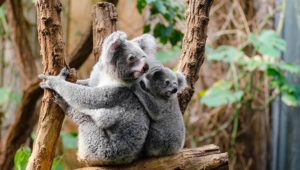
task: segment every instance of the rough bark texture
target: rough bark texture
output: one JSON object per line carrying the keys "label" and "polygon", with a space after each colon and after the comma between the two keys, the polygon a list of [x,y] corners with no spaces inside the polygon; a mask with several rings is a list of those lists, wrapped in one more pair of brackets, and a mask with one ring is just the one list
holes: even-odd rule
{"label": "rough bark texture", "polygon": [[72,68],[78,69],[87,59],[92,52],[93,48],[93,38],[92,25],[90,25],[88,29],[84,34],[84,35],[79,42],[79,43],[74,50],[68,57],[69,62],[69,66]]}
{"label": "rough bark texture", "polygon": [[183,149],[180,153],[173,155],[164,157],[152,158],[137,161],[132,164],[128,166],[110,167],[92,167],[77,169],[80,170],[139,170],[143,169],[152,170],[193,170],[198,169],[196,170],[223,169],[228,169],[228,157],[227,153],[220,153],[219,147],[212,145],[208,145],[199,148],[191,149]]}
{"label": "rough bark texture", "polygon": [[0,169],[11,169],[13,165],[13,158],[16,151],[26,140],[32,130],[37,119],[37,117],[34,113],[36,103],[39,99],[42,94],[42,90],[38,86],[39,81],[37,78],[37,70],[36,66],[34,62],[34,58],[27,35],[23,32],[27,30],[25,20],[23,13],[22,4],[21,0],[7,0],[6,3],[6,12],[11,30],[11,35],[13,48],[16,56],[17,64],[20,74],[21,81],[22,85],[22,98],[17,110],[16,115],[15,121],[11,124],[8,130],[5,135],[1,141],[0,150]]}
{"label": "rough bark texture", "polygon": [[[39,40],[41,47],[41,54],[43,59],[44,71],[44,75],[57,75],[60,71],[65,65],[65,55],[66,57],[64,46],[62,29],[61,22],[60,13],[62,9],[62,5],[59,0],[52,0],[46,1],[42,0],[38,0],[36,3],[37,12],[38,34]],[[26,169],[31,170],[35,169],[50,170],[55,153],[57,141],[60,133],[61,127],[64,117],[63,113],[59,106],[52,102],[52,91],[46,89],[44,92],[38,125],[36,137],[34,141],[33,150],[28,162]]]}
{"label": "rough bark texture", "polygon": [[100,2],[98,3],[93,8],[92,17],[93,15],[93,52],[96,60],[97,62],[101,54],[102,46],[104,39],[113,32],[116,31],[117,13],[115,6],[113,4],[105,2]]}
{"label": "rough bark texture", "polygon": [[178,96],[179,101],[182,113],[184,113],[187,106],[194,92],[194,83],[198,80],[198,76],[199,70],[204,60],[205,47],[207,36],[207,29],[209,18],[209,14],[210,8],[214,0],[187,0],[188,8],[185,14],[186,19],[184,36],[182,45],[182,49],[178,66],[178,71],[182,72],[187,78],[188,88],[184,89]]}

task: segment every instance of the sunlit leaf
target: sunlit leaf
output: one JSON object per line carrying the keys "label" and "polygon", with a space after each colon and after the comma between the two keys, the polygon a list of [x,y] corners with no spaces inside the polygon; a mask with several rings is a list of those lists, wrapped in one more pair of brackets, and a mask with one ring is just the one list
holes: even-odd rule
{"label": "sunlit leaf", "polygon": [[264,32],[263,30],[257,38],[253,33],[250,35],[250,39],[251,39],[254,46],[255,47],[263,54],[279,58],[278,57],[280,56],[280,52],[285,52],[286,46],[286,42],[273,30],[265,30]]}
{"label": "sunlit leaf", "polygon": [[16,170],[25,170],[27,163],[28,160],[31,154],[31,149],[28,147],[22,147],[18,149],[14,157],[14,165]]}
{"label": "sunlit leaf", "polygon": [[285,94],[282,96],[282,100],[286,105],[290,106],[294,106],[294,107],[299,105],[299,101],[297,99],[295,95],[289,94]]}
{"label": "sunlit leaf", "polygon": [[166,62],[174,60],[177,56],[178,57],[181,51],[182,50],[178,47],[176,47],[172,48],[173,49],[167,51],[163,50],[158,51],[156,55],[156,59],[161,62],[163,63]]}
{"label": "sunlit leaf", "polygon": [[230,62],[237,61],[240,57],[244,55],[244,53],[236,48],[232,46],[219,46],[219,47],[208,54],[207,59],[212,60],[214,60],[226,62]]}
{"label": "sunlit leaf", "polygon": [[6,100],[10,99],[9,98],[10,92],[11,94],[11,89],[9,88],[0,88],[0,105],[2,105],[5,101]]}
{"label": "sunlit leaf", "polygon": [[52,170],[64,170],[64,168],[61,162],[62,159],[61,156],[56,156],[53,161],[53,163],[51,169]]}

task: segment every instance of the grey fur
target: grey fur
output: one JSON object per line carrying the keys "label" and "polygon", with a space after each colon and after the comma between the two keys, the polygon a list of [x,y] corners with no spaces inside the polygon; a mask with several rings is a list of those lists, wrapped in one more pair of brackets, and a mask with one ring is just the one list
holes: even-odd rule
{"label": "grey fur", "polygon": [[146,75],[144,79],[138,84],[134,88],[135,93],[144,106],[148,113],[150,117],[150,126],[147,138],[144,147],[144,154],[147,156],[161,156],[173,154],[179,151],[183,148],[184,143],[185,139],[185,129],[183,117],[178,103],[177,96],[177,91],[186,87],[186,80],[183,74],[178,72],[174,72],[168,68],[161,66],[156,66],[151,69]]}
{"label": "grey fur", "polygon": [[[102,53],[100,59],[94,67],[89,79],[77,81],[77,84],[71,83],[64,80],[66,69],[63,69],[59,76],[51,76],[39,75],[40,78],[47,81],[40,83],[40,87],[52,89],[57,93],[55,100],[75,122],[79,124],[78,145],[78,155],[79,159],[89,165],[104,165],[125,164],[131,162],[139,157],[149,129],[149,118],[143,106],[130,88],[144,73],[146,69],[148,54],[142,50],[138,42],[126,40],[126,34],[118,31],[113,33],[104,41]],[[134,62],[128,60],[134,56]],[[149,48],[153,48],[153,44],[149,44]]]}

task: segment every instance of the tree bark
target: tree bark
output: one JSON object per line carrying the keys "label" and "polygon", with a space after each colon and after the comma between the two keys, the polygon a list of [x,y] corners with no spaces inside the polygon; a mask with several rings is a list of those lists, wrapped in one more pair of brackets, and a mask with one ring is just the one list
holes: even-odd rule
{"label": "tree bark", "polygon": [[186,108],[194,93],[194,84],[198,79],[198,75],[200,68],[203,63],[204,59],[205,47],[207,36],[207,29],[209,18],[209,13],[213,0],[187,0],[188,8],[185,14],[186,19],[184,36],[182,44],[182,49],[179,62],[177,68],[177,70],[183,73],[187,77],[188,88],[184,89],[178,96],[178,101],[179,99],[180,107],[183,114]]}
{"label": "tree bark", "polygon": [[[46,75],[57,75],[64,66],[66,65],[65,60],[66,55],[65,52],[61,22],[60,13],[62,9],[62,3],[58,0],[50,0],[46,1],[42,0],[38,0],[36,3],[37,13],[38,35],[41,48],[41,54],[43,59],[44,73]],[[29,159],[28,164],[26,168],[28,170],[38,169],[47,170],[51,169],[52,162],[55,155],[56,146],[64,117],[64,113],[62,111],[59,106],[52,102],[53,95],[51,90],[45,89],[41,108],[40,115],[36,137],[34,141],[32,154]]]}
{"label": "tree bark", "polygon": [[109,167],[92,167],[77,169],[80,170],[141,170],[139,169],[160,170],[204,170],[215,169],[213,170],[222,169],[228,169],[228,157],[227,153],[220,153],[219,147],[212,145],[209,145],[198,148],[192,149],[185,149],[178,153],[174,155],[164,157],[150,158],[142,160],[137,161],[132,164],[127,166]]}
{"label": "tree bark", "polygon": [[98,2],[93,8],[92,14],[93,18],[93,51],[96,61],[98,61],[99,57],[100,57],[102,49],[102,45],[105,38],[113,32],[116,31],[117,13],[115,6],[113,4],[106,2]]}

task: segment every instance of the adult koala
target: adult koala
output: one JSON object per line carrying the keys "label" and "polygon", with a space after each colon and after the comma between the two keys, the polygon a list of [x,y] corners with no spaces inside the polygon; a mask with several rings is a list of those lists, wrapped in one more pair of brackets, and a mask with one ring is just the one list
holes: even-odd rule
{"label": "adult koala", "polygon": [[130,41],[126,39],[126,33],[117,31],[113,33],[104,40],[101,58],[94,67],[89,79],[85,80],[79,80],[77,84],[72,83],[65,81],[67,70],[63,69],[59,76],[51,76],[39,75],[40,78],[47,81],[40,83],[41,88],[46,88],[53,89],[62,99],[56,96],[56,101],[79,126],[78,141],[78,157],[80,161],[90,165],[104,165],[127,164],[138,158],[141,152],[148,132],[149,124],[149,119],[144,108],[130,88],[149,68],[146,59],[154,56],[156,44],[154,38],[149,35],[144,35]]}

